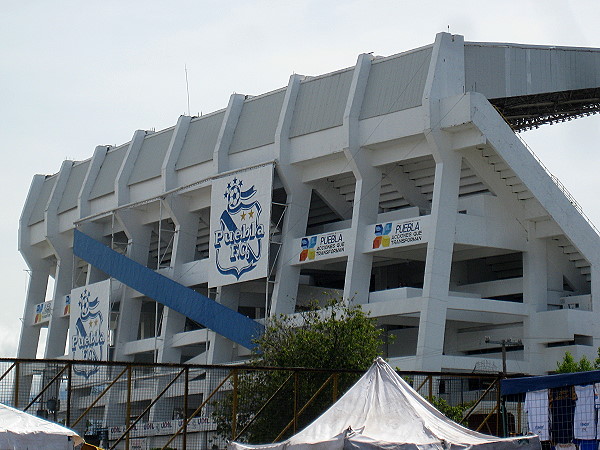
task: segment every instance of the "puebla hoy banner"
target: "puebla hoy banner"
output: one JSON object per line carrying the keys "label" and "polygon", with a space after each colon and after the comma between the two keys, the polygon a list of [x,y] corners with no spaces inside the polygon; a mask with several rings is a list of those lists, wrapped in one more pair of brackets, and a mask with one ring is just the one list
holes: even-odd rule
{"label": "puebla hoy banner", "polygon": [[[108,346],[110,299],[110,279],[71,290],[70,299],[70,330],[69,351],[73,360],[102,361],[108,360]],[[73,371],[78,375],[88,378],[99,371],[99,366],[89,365],[78,365],[73,367]]]}
{"label": "puebla hoy banner", "polygon": [[211,217],[209,255],[211,267],[208,278],[209,287],[226,285],[266,277],[268,270],[268,258],[270,221],[272,194],[273,165],[269,165],[247,170],[242,170],[214,180],[212,184],[211,201]]}

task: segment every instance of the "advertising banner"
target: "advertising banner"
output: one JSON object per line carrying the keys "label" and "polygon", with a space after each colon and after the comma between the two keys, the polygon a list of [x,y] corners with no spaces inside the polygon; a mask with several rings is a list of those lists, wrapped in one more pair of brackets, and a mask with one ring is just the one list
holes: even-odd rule
{"label": "advertising banner", "polygon": [[[110,299],[110,280],[92,284],[72,290],[70,298],[71,302],[69,351],[72,359],[94,361],[103,361],[108,360],[108,346]],[[99,366],[89,365],[78,365],[73,368],[74,374],[88,378],[99,371]]]}
{"label": "advertising banner", "polygon": [[[183,426],[184,421],[181,419],[175,419],[159,422],[139,422],[130,430],[130,437],[144,437],[160,435],[172,435]],[[187,432],[212,431],[216,430],[216,424],[211,417],[195,417],[188,422]],[[117,439],[124,433],[127,428],[124,424],[120,426],[113,426],[108,429],[109,440]]]}
{"label": "advertising banner", "polygon": [[39,324],[48,322],[52,314],[53,301],[47,301],[36,305],[35,309],[34,324]]}
{"label": "advertising banner", "polygon": [[313,262],[326,260],[347,255],[348,247],[349,243],[348,230],[340,230],[338,231],[303,237],[297,240],[295,244],[299,251],[298,258],[294,263],[297,264],[303,264]]}
{"label": "advertising banner", "polygon": [[273,164],[236,172],[214,180],[212,184],[209,257],[211,270],[208,275],[208,287],[221,286],[266,277],[268,270],[268,256],[273,173]]}
{"label": "advertising banner", "polygon": [[428,216],[414,218],[375,224],[370,226],[371,232],[371,240],[369,244],[369,250],[384,250],[390,248],[394,248],[417,244],[427,241],[426,234],[427,230]]}
{"label": "advertising banner", "polygon": [[70,310],[71,296],[69,295],[65,295],[67,296],[64,296],[63,310],[62,313],[63,316],[67,316],[70,315]]}

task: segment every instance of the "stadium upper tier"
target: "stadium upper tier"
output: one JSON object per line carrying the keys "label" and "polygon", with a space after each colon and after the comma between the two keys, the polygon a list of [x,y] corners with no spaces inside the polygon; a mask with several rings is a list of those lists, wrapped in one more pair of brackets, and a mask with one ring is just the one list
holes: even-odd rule
{"label": "stadium upper tier", "polygon": [[[466,43],[464,48],[464,92],[479,92],[494,104],[513,128],[520,129],[600,111],[600,49],[494,43]],[[114,192],[116,179],[131,143],[139,147],[128,178],[125,182],[129,186],[158,177],[165,171],[181,172],[185,169],[212,160],[216,144],[232,133],[229,155],[273,144],[286,89],[282,88],[259,96],[233,96],[232,101],[239,114],[236,125],[223,130],[227,109],[191,119],[183,136],[177,126],[178,138],[184,142],[176,155],[169,153],[176,126],[153,134],[147,131],[130,142],[109,150],[93,182],[88,199],[93,200]],[[373,59],[359,115],[361,121],[420,106],[429,70],[433,45],[387,57],[377,57]],[[293,138],[341,126],[354,68],[354,67],[315,77],[306,77],[301,81],[288,136]],[[62,213],[78,206],[78,199],[90,161],[74,165],[57,210]],[[29,225],[42,221],[52,185],[50,181],[39,198],[28,220]],[[315,155],[296,154],[292,150],[291,161],[298,162]]]}

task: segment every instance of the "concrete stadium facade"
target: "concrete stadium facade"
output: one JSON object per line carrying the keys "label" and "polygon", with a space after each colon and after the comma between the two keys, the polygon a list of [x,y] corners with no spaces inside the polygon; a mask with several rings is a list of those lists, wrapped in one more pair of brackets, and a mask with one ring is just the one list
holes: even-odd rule
{"label": "concrete stadium facade", "polygon": [[[385,357],[403,370],[472,370],[485,360],[501,367],[499,346],[485,342],[513,339],[507,362],[509,371],[539,374],[553,370],[565,351],[594,357],[600,338],[600,236],[572,198],[516,135],[515,130],[596,111],[600,78],[600,49],[590,49],[465,42],[462,36],[440,33],[431,45],[388,57],[360,55],[354,67],[315,77],[292,75],[286,87],[258,96],[232,95],[226,109],[198,117],[181,116],[175,126],[159,132],[136,131],[130,142],[117,147],[99,146],[88,161],[64,161],[58,174],[35,176],[20,220],[19,249],[31,269],[18,356],[35,357],[42,327],[47,327],[45,358],[68,358],[69,317],[63,302],[73,289],[111,278],[106,272],[73,253],[74,229],[82,231],[116,252],[251,319],[300,312],[309,300],[339,296],[362,305],[394,339],[384,346]],[[131,288],[125,281],[111,283],[110,330],[110,359],[145,362],[223,363],[246,359],[249,349],[206,326],[202,317],[191,318]],[[266,165],[274,166],[267,277],[208,288],[208,278],[215,269],[210,257],[211,187],[219,176]],[[311,236],[330,244],[344,241],[344,250],[301,261],[301,239]],[[567,108],[559,114],[544,109],[549,95]],[[44,302],[49,277],[55,278],[51,301]],[[511,116],[511,107],[528,104],[527,113]],[[579,99],[580,109],[566,111],[574,98]]]}

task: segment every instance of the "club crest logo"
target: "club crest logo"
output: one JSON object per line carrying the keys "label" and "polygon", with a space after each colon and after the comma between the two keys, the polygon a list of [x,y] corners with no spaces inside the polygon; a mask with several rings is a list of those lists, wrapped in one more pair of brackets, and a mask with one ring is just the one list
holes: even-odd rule
{"label": "club crest logo", "polygon": [[226,209],[222,211],[220,215],[218,229],[214,230],[214,247],[216,258],[216,269],[223,275],[233,275],[238,281],[243,274],[253,270],[262,256],[263,242],[266,232],[266,225],[261,222],[261,214],[263,210],[259,201],[254,199],[257,192],[254,185],[246,189],[242,180],[236,177],[228,183],[224,193],[224,197],[226,201]]}
{"label": "club crest logo", "polygon": [[[99,361],[103,360],[103,353],[106,342],[106,337],[103,328],[104,318],[101,311],[98,311],[100,302],[97,296],[94,300],[90,300],[92,295],[88,289],[84,289],[80,296],[78,303],[80,312],[75,322],[75,327],[73,331],[71,346],[71,350],[76,359],[81,359],[91,361]],[[73,369],[76,374],[83,376],[87,379],[99,370],[99,366],[88,365],[84,366],[74,366]]]}

